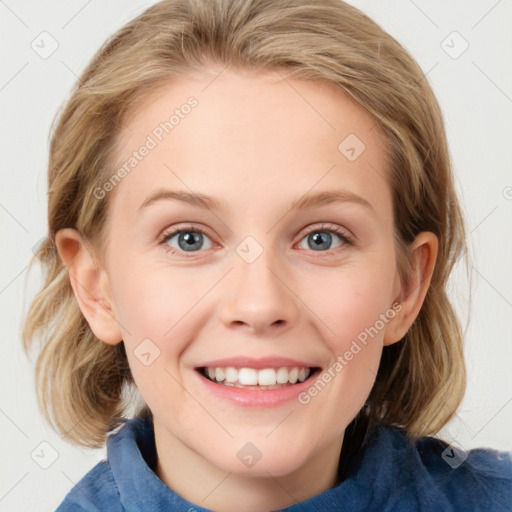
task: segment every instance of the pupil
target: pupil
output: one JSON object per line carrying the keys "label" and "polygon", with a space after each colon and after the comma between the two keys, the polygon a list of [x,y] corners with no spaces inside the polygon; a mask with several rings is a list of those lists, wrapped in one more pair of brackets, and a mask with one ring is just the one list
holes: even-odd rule
{"label": "pupil", "polygon": [[314,239],[313,245],[310,244],[310,248],[314,249],[320,247],[323,243],[326,246],[321,248],[328,248],[330,242],[332,237],[330,233],[322,232],[315,232],[312,236],[313,241]]}
{"label": "pupil", "polygon": [[200,245],[201,239],[201,234],[196,232],[188,232],[180,234],[179,242],[184,241],[186,242],[186,243],[185,247],[182,247],[184,250],[189,251],[195,248],[197,248],[193,245],[196,244]]}

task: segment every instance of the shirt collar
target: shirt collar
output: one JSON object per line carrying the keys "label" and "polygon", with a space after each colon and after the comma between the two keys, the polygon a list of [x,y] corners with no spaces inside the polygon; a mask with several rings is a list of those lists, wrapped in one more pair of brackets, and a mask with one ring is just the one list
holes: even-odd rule
{"label": "shirt collar", "polygon": [[[400,429],[379,427],[375,434],[367,438],[355,462],[350,475],[338,485],[322,493],[284,509],[280,512],[297,512],[317,510],[328,510],[336,504],[347,503],[352,512],[361,512],[369,510],[370,505],[380,501],[384,506],[388,502],[390,489],[395,489],[397,485],[397,477],[409,479],[409,491],[416,495],[415,499],[422,499],[425,490],[416,486],[414,481],[431,479],[418,459],[417,466],[425,471],[420,475],[404,475],[400,469],[411,464],[410,457],[416,453],[407,448],[407,437]],[[211,509],[203,508],[184,499],[160,480],[154,471],[156,464],[156,450],[153,425],[150,420],[141,417],[126,421],[119,431],[109,437],[107,444],[108,458],[120,496],[121,502],[127,512],[153,512],[162,510],[172,510],[178,512],[211,512]],[[430,500],[428,489],[424,499]]]}

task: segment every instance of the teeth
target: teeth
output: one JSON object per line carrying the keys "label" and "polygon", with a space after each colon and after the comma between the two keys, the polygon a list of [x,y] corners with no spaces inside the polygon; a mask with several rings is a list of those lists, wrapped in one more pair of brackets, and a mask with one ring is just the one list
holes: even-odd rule
{"label": "teeth", "polygon": [[225,373],[223,368],[216,368],[215,371],[215,379],[220,382],[224,380],[225,378]]}
{"label": "teeth", "polygon": [[277,372],[276,377],[277,383],[282,384],[284,384],[288,382],[288,373],[289,373],[287,368],[280,368]]}
{"label": "teeth", "polygon": [[[227,383],[233,383],[237,381],[238,379],[238,372],[235,368],[231,367],[229,367],[225,369],[225,378]],[[210,369],[208,369],[208,373],[210,373]]]}
{"label": "teeth", "polygon": [[[260,370],[258,372],[258,384],[261,386],[266,386],[275,385],[276,383],[276,371],[273,369],[268,368],[270,369],[266,369]],[[239,382],[243,383],[241,380]]]}
{"label": "teeth", "polygon": [[300,367],[289,368],[283,367],[277,369],[273,368],[257,369],[245,367],[238,369],[231,367],[222,368],[220,367],[212,368],[210,367],[205,369],[204,374],[214,381],[230,386],[242,387],[245,386],[271,386],[293,384],[304,381],[310,375],[310,368]]}
{"label": "teeth", "polygon": [[250,368],[241,368],[238,373],[238,380],[240,384],[245,385],[258,385],[258,374],[257,370]]}

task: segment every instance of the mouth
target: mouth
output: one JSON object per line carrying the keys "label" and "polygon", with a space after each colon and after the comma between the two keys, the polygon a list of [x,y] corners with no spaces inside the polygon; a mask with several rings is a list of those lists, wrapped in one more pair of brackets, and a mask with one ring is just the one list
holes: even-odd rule
{"label": "mouth", "polygon": [[267,390],[279,389],[296,385],[304,382],[315,377],[322,370],[318,367],[277,367],[259,368],[243,367],[237,368],[232,366],[224,367],[207,367],[203,366],[195,369],[201,376],[217,385],[244,389]]}

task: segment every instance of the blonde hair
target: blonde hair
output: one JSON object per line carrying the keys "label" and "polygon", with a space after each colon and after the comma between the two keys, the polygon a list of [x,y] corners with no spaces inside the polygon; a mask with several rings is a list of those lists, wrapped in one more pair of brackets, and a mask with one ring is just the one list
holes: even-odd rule
{"label": "blonde hair", "polygon": [[[212,63],[252,70],[286,70],[290,77],[331,82],[351,97],[371,115],[384,134],[390,159],[389,183],[393,194],[396,256],[402,279],[410,278],[409,245],[420,231],[431,231],[439,237],[439,251],[430,286],[417,319],[402,340],[384,349],[376,381],[366,404],[353,421],[403,427],[412,437],[437,433],[454,415],[464,395],[466,382],[461,325],[447,295],[447,280],[460,255],[466,256],[466,237],[463,217],[455,189],[442,114],[439,105],[420,67],[402,46],[361,11],[339,0],[324,0],[309,3],[289,0],[167,0],[154,4],[107,40],[84,70],[52,128],[48,177],[48,234],[29,264],[40,263],[44,271],[44,284],[30,306],[22,331],[23,348],[27,354],[38,334],[44,337],[36,363],[37,398],[44,415],[70,442],[98,448],[127,415],[131,390],[137,395],[123,343],[112,346],[96,339],[79,307],[70,284],[70,277],[55,248],[55,233],[66,227],[76,228],[98,251],[100,263],[104,257],[110,195],[98,201],[92,192],[108,180],[114,167],[114,153],[127,113],[149,93],[190,71],[201,70]],[[135,414],[151,413],[140,399]]]}

